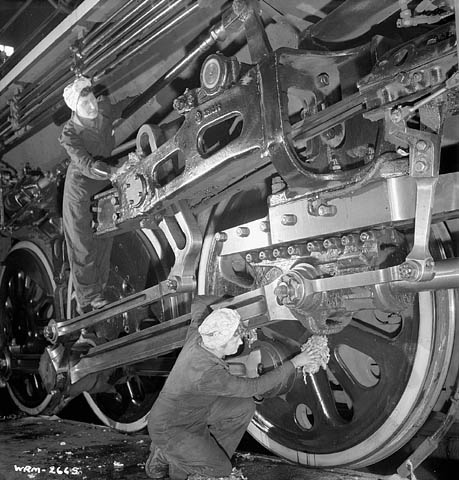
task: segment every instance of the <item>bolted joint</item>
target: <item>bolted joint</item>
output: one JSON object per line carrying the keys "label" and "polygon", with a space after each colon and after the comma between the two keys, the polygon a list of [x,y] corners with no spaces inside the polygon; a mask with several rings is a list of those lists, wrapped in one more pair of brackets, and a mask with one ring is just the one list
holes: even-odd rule
{"label": "bolted joint", "polygon": [[171,278],[167,280],[166,285],[168,289],[172,291],[176,291],[178,287],[178,283],[176,279]]}
{"label": "bolted joint", "polygon": [[405,262],[399,266],[399,273],[401,278],[405,280],[413,280],[417,278],[419,274],[419,268],[417,264],[411,261],[407,261]]}
{"label": "bolted joint", "polygon": [[58,336],[57,325],[55,321],[51,320],[48,325],[45,326],[43,330],[43,334],[46,339],[53,344],[57,342]]}
{"label": "bolted joint", "polygon": [[228,236],[226,232],[217,232],[215,235],[215,241],[218,242],[224,242],[228,240]]}
{"label": "bolted joint", "polygon": [[300,283],[293,277],[289,275],[284,275],[280,280],[274,291],[277,298],[278,303],[282,305],[291,306],[297,304],[300,298]]}

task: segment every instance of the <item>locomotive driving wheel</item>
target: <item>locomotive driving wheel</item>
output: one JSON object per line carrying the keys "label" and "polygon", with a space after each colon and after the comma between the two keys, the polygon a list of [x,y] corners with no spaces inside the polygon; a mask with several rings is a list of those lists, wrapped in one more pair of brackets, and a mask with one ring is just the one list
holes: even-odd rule
{"label": "locomotive driving wheel", "polygon": [[[106,290],[111,297],[115,301],[152,286],[166,279],[174,260],[173,254],[164,236],[160,232],[153,234],[149,229],[122,234],[114,238],[111,256],[110,274]],[[167,369],[173,365],[176,355],[173,351],[159,360],[156,364],[163,367],[155,373],[150,368],[148,374],[139,372],[136,365],[132,365],[126,379],[125,371],[114,371],[113,376],[124,376],[122,382],[115,382],[111,391],[100,393],[83,393],[88,405],[94,413],[104,424],[123,432],[138,431],[146,426],[148,413],[161,390],[168,373]],[[132,333],[136,330],[146,328],[184,313],[186,301],[182,296],[168,299],[162,299],[148,307],[134,310],[112,318],[95,326],[95,331],[99,337],[112,340]],[[76,304],[72,285],[69,285],[69,296],[67,304],[67,315],[69,319],[76,315],[75,310]],[[145,364],[141,369],[145,373]]]}
{"label": "locomotive driving wheel", "polygon": [[[39,358],[47,344],[43,334],[43,329],[54,315],[54,290],[55,286],[51,267],[45,254],[36,244],[28,241],[22,241],[15,244],[6,257],[0,279],[0,324],[1,328],[0,339],[0,348],[8,347],[28,356]],[[8,375],[6,386],[11,398],[20,410],[31,415],[41,414],[52,408],[52,395],[47,393],[43,385],[38,371],[17,370],[13,369]]]}
{"label": "locomotive driving wheel", "polygon": [[[402,312],[390,314],[378,311],[359,311],[341,332],[329,336],[330,359],[327,370],[308,377],[306,382],[299,373],[287,392],[274,398],[267,398],[259,405],[248,431],[262,445],[277,454],[298,463],[320,466],[346,466],[361,467],[373,464],[395,452],[410,440],[432,411],[439,411],[444,404],[455,381],[458,367],[452,354],[457,348],[456,317],[457,297],[454,290],[419,293],[412,304]],[[240,276],[240,264],[235,275],[223,275],[215,233],[234,225],[235,217],[241,223],[238,209],[231,211],[231,205],[216,212],[204,244],[200,267],[200,293],[235,295],[259,286],[259,278],[274,281],[279,272],[257,272],[260,267],[252,266],[252,287],[246,278],[232,283],[232,277]],[[278,347],[277,357],[282,357],[282,350],[301,338],[307,338],[308,334],[298,322],[280,322],[268,328],[262,328],[258,335],[260,345],[270,346],[265,358],[273,357],[272,350]],[[431,252],[436,259],[452,256],[450,235],[444,223],[432,227]],[[253,204],[241,198],[239,202],[240,209]]]}

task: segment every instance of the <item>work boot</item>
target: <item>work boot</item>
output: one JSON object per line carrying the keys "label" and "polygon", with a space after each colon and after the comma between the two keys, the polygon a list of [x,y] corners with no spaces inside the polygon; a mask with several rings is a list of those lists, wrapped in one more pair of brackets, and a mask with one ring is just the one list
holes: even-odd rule
{"label": "work boot", "polygon": [[169,469],[169,466],[166,460],[163,456],[159,448],[155,447],[151,452],[146,462],[145,466],[145,470],[147,477],[158,480],[167,478]]}
{"label": "work boot", "polygon": [[172,463],[169,466],[169,479],[172,480],[187,480],[188,478],[188,474],[176,465]]}

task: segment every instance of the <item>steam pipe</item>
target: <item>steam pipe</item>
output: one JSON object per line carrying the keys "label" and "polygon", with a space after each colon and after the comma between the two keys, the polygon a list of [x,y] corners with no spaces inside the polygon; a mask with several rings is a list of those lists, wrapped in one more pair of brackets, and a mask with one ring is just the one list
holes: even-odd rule
{"label": "steam pipe", "polygon": [[[130,0],[124,4],[120,9],[116,11],[106,20],[102,24],[95,28],[95,30],[91,32],[85,37],[82,40],[82,44],[87,46],[84,48],[90,48],[93,43],[99,41],[99,38],[95,38],[99,33],[100,31],[104,29],[106,25],[111,23],[122,11],[129,7],[133,3],[137,0]],[[142,5],[150,0],[145,0],[140,4]],[[85,49],[83,49],[81,53],[86,54]],[[135,8],[134,11],[141,6]]]}
{"label": "steam pipe", "polygon": [[[176,0],[173,4],[169,5],[165,10],[149,21],[145,24],[136,32],[117,45],[114,49],[110,54],[111,55],[116,53],[128,43],[132,40],[143,31],[154,23],[155,23],[162,17],[178,6],[182,3],[187,3],[187,0]],[[101,62],[107,59],[108,55],[105,55],[97,60],[94,64],[84,70],[83,74],[87,75],[90,70],[94,70]],[[132,53],[129,54],[132,55]]]}
{"label": "steam pipe", "polygon": [[[84,61],[88,64],[105,50],[112,48],[113,44],[117,46],[119,45],[118,41],[136,27],[138,23],[141,23],[147,16],[160,9],[164,3],[167,3],[167,0],[162,0],[145,11],[140,15],[128,26],[126,30],[122,30],[116,33],[114,37],[110,39],[110,43],[103,44],[97,49],[91,52],[89,56]],[[140,33],[141,29],[133,33],[135,34],[131,36],[132,37],[127,39],[128,41],[133,39]],[[121,27],[125,21],[123,21],[115,27]],[[153,18],[150,22],[155,20]]]}
{"label": "steam pipe", "polygon": [[123,55],[107,66],[100,72],[94,76],[94,80],[98,81],[110,72],[117,66],[122,63],[130,57],[140,51],[153,41],[158,37],[164,34],[169,30],[179,23],[185,18],[190,15],[199,7],[197,3],[188,10],[186,10],[172,20],[170,23],[166,24],[160,29],[155,32],[150,36],[145,39],[133,49]]}
{"label": "steam pipe", "polygon": [[[131,16],[135,15],[146,3],[150,3],[150,0],[145,0],[139,4],[139,5],[129,12],[121,19],[110,27],[104,32],[97,37],[91,40],[84,39],[84,43],[85,47],[80,51],[83,56],[87,55],[94,46],[103,43],[107,36],[123,26]],[[122,10],[125,10],[122,7],[118,13]],[[103,26],[105,26],[107,22],[104,22]]]}

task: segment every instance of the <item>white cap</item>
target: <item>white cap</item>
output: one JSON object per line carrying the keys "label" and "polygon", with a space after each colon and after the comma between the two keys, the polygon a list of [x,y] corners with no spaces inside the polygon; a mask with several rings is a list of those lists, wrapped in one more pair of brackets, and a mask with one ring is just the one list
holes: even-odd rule
{"label": "white cap", "polygon": [[227,308],[222,308],[216,310],[209,314],[200,326],[198,330],[202,338],[203,344],[208,348],[215,349],[223,346],[230,340],[240,325],[240,316],[237,311]]}
{"label": "white cap", "polygon": [[81,92],[84,88],[91,87],[91,81],[87,77],[81,76],[76,78],[73,82],[65,87],[63,94],[64,100],[67,105],[71,110],[75,111],[76,109],[78,100],[80,96]]}

